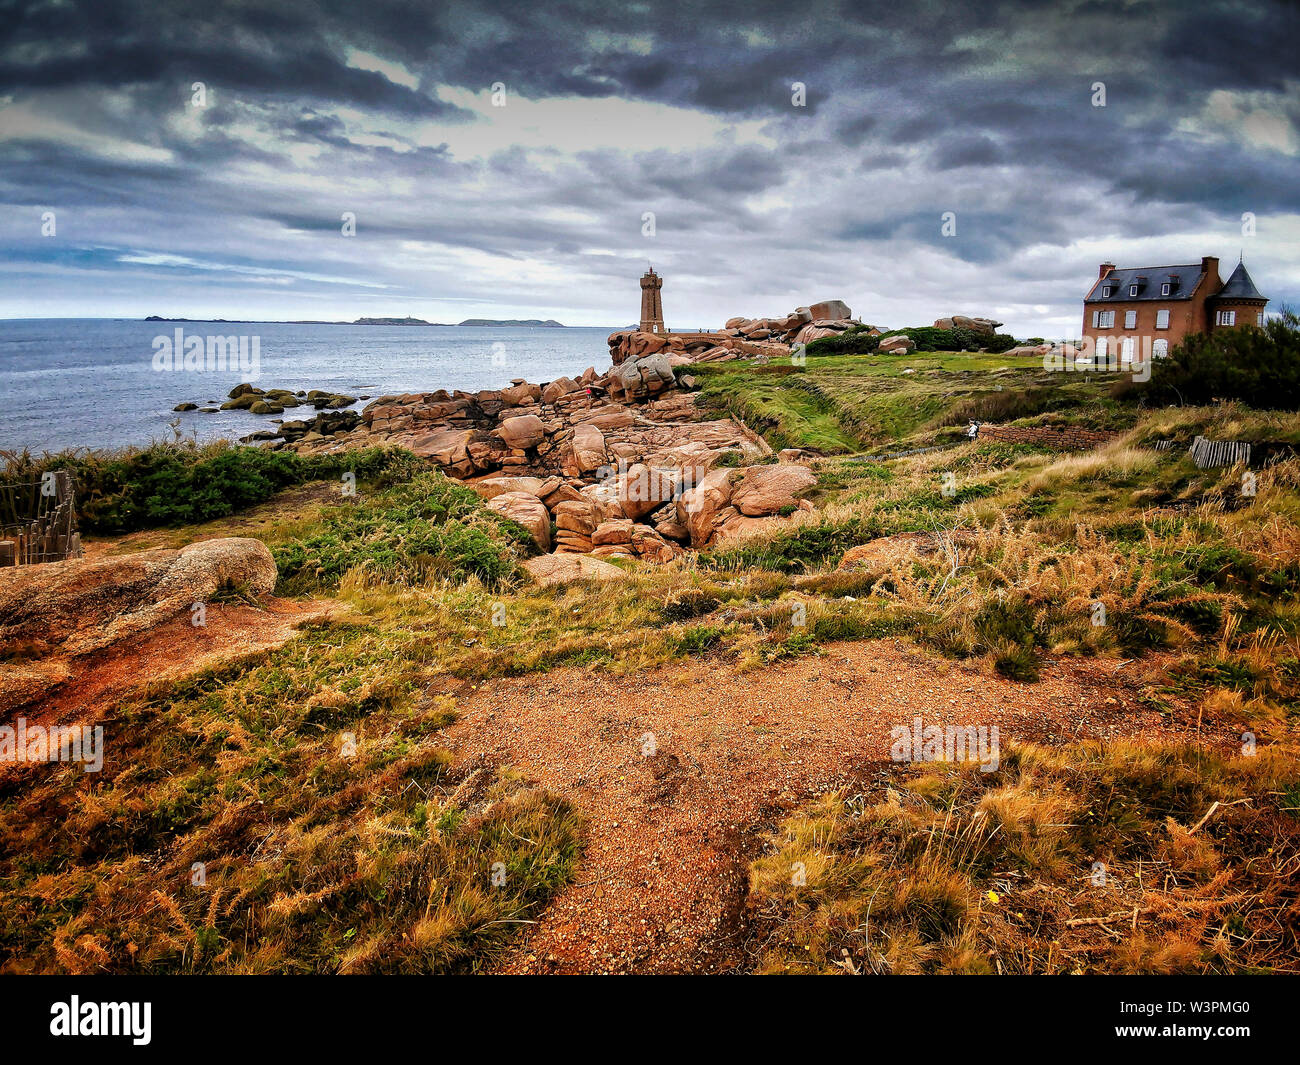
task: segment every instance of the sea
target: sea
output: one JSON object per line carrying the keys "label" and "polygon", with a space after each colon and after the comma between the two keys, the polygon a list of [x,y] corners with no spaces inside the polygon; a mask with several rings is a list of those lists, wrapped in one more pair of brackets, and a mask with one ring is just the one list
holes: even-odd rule
{"label": "sea", "polygon": [[[263,389],[322,390],[359,397],[354,409],[365,407],[365,397],[442,389],[474,391],[502,387],[519,378],[538,383],[579,374],[589,366],[602,373],[609,365],[608,327],[470,327],[159,321],[94,319],[0,319],[0,452],[56,452],[68,449],[112,450],[162,440],[236,438],[273,426],[269,417],[238,411],[176,413],[178,403],[218,406],[234,386],[248,380]],[[177,368],[167,368],[172,350],[184,351],[194,337],[202,338],[206,353],[208,336],[243,340],[244,368],[198,369],[177,357]],[[299,406],[275,418],[311,417],[315,410]]]}

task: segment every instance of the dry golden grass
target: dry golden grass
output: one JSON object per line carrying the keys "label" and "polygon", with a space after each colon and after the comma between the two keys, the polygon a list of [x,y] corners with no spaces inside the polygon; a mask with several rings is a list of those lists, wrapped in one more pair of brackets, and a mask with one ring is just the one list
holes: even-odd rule
{"label": "dry golden grass", "polygon": [[751,870],[752,955],[758,972],[996,973],[1163,972],[1198,973],[1294,972],[1300,969],[1300,763],[1295,748],[1271,747],[1249,757],[1189,746],[1129,742],[1061,748],[1013,747],[992,775],[955,764],[897,768],[867,796],[828,794],[782,825]]}

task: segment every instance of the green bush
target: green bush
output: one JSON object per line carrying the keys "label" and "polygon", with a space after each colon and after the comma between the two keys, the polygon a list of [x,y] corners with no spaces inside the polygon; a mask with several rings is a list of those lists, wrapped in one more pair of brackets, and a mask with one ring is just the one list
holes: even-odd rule
{"label": "green bush", "polygon": [[821,356],[859,354],[868,354],[876,352],[881,338],[870,330],[868,326],[856,326],[836,336],[824,337],[806,344],[805,354],[809,356]]}
{"label": "green bush", "polygon": [[766,541],[755,540],[701,555],[701,563],[708,568],[727,569],[757,568],[785,573],[801,572],[840,558],[849,548],[864,543],[882,534],[878,523],[857,517],[841,522],[812,522],[779,532]]}
{"label": "green bush", "polygon": [[381,486],[408,479],[425,464],[404,449],[375,447],[325,455],[307,456],[289,451],[273,451],[221,442],[202,445],[191,442],[154,444],[142,449],[108,455],[68,452],[36,459],[26,453],[9,457],[0,481],[36,481],[45,470],[69,470],[73,476],[80,529],[91,532],[124,533],[151,527],[188,525],[224,517],[269,498],[278,490],[315,480],[336,479],[350,471],[359,481]]}
{"label": "green bush", "polygon": [[1247,327],[1189,336],[1164,359],[1153,360],[1151,380],[1144,385],[1134,385],[1124,391],[1162,403],[1207,404],[1215,400],[1235,399],[1260,409],[1295,409],[1300,406],[1300,317],[1288,309],[1259,328]]}
{"label": "green bush", "polygon": [[943,329],[932,327],[916,327],[894,330],[884,336],[905,335],[914,341],[918,351],[979,351],[990,338],[985,335],[966,328]]}
{"label": "green bush", "polygon": [[1015,337],[1009,334],[997,333],[985,338],[983,346],[985,351],[996,354],[1005,352],[1017,346],[1018,342]]}
{"label": "green bush", "polygon": [[487,509],[474,491],[432,470],[385,491],[330,510],[315,531],[298,540],[272,548],[280,575],[280,592],[290,594],[333,589],[352,569],[366,565],[387,582],[414,582],[435,576],[461,582],[475,577],[493,586],[518,575],[518,559],[533,550],[532,538],[522,526]]}

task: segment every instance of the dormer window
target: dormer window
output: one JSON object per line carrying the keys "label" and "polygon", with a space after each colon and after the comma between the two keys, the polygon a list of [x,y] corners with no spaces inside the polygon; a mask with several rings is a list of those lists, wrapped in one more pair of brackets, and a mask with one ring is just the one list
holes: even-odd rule
{"label": "dormer window", "polygon": [[1104,286],[1102,290],[1102,297],[1107,298],[1112,297],[1114,289],[1110,286]]}
{"label": "dormer window", "polygon": [[1161,296],[1168,296],[1171,291],[1171,284],[1167,282],[1162,284],[1161,291]]}
{"label": "dormer window", "polygon": [[1130,285],[1129,290],[1129,297],[1137,297],[1139,288],[1138,284],[1135,283]]}

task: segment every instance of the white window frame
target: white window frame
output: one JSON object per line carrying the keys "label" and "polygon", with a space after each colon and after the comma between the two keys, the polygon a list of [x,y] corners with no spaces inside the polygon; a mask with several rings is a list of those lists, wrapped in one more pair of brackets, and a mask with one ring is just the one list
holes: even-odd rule
{"label": "white window frame", "polygon": [[1171,291],[1171,287],[1170,283],[1162,283],[1161,290],[1161,296],[1168,296]]}
{"label": "white window frame", "polygon": [[1102,295],[1104,298],[1108,298],[1112,296],[1114,291],[1113,286],[1107,285],[1102,287]]}
{"label": "white window frame", "polygon": [[1131,364],[1135,356],[1136,346],[1134,337],[1124,337],[1121,339],[1120,352],[1120,356],[1121,364]]}
{"label": "white window frame", "polygon": [[1125,310],[1124,328],[1129,329],[1136,328],[1137,322],[1137,310]]}
{"label": "white window frame", "polygon": [[1129,289],[1129,293],[1130,297],[1137,297],[1139,285],[1135,283],[1130,285]]}
{"label": "white window frame", "polygon": [[1156,311],[1155,329],[1168,329],[1170,326],[1170,311],[1166,308],[1161,308]]}
{"label": "white window frame", "polygon": [[1261,328],[1264,324],[1264,312],[1260,311],[1261,312],[1257,312],[1257,320],[1256,325]]}
{"label": "white window frame", "polygon": [[1153,343],[1152,357],[1161,358],[1168,356],[1168,342],[1167,338],[1156,338]]}
{"label": "white window frame", "polygon": [[1235,310],[1218,310],[1216,313],[1216,325],[1221,326],[1235,326]]}
{"label": "white window frame", "polygon": [[1098,337],[1096,347],[1096,357],[1103,360],[1107,359],[1109,354],[1109,346],[1107,337]]}
{"label": "white window frame", "polygon": [[1094,325],[1097,328],[1113,328],[1114,324],[1114,310],[1103,310],[1095,312],[1096,318]]}

